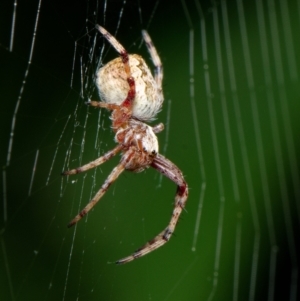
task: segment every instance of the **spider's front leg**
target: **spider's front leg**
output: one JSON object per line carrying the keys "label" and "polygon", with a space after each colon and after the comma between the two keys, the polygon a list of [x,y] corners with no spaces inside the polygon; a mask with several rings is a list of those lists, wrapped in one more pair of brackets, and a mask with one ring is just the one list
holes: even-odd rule
{"label": "spider's front leg", "polygon": [[[68,225],[69,228],[76,223],[85,215],[90,211],[104,194],[107,190],[110,185],[114,182],[119,175],[124,169],[124,165],[121,160],[121,162],[111,173],[101,188],[95,196],[90,202]],[[121,145],[117,145],[113,150],[109,151],[99,158],[80,167],[70,170],[62,172],[62,175],[72,175],[80,173],[88,170],[98,166],[107,161],[118,153],[124,147]]]}
{"label": "spider's front leg", "polygon": [[110,159],[118,153],[123,147],[122,145],[117,145],[115,148],[107,152],[102,156],[97,159],[86,164],[80,167],[70,170],[62,172],[62,175],[74,175],[79,173],[84,172],[88,170],[98,166],[102,164]]}
{"label": "spider's front leg", "polygon": [[99,31],[108,41],[116,50],[120,55],[124,66],[124,70],[127,77],[127,81],[129,90],[128,91],[127,96],[120,106],[125,107],[126,107],[132,111],[133,102],[135,98],[136,94],[135,80],[134,79],[131,73],[131,71],[129,61],[129,56],[127,52],[123,46],[117,41],[115,37],[110,34],[106,29],[101,26],[97,24],[96,27]]}
{"label": "spider's front leg", "polygon": [[101,187],[100,189],[93,198],[79,213],[68,225],[68,227],[70,227],[74,225],[92,209],[106,192],[110,186],[119,176],[124,170],[125,169],[124,164],[121,163],[115,167],[104,183]]}
{"label": "spider's front leg", "polygon": [[176,165],[162,155],[158,154],[157,155],[152,162],[151,166],[170,179],[177,185],[174,208],[171,219],[167,227],[153,239],[151,240],[145,245],[129,256],[117,261],[116,264],[122,264],[127,263],[133,260],[141,257],[153,251],[167,243],[171,237],[174,231],[180,215],[186,203],[188,195],[188,187],[181,172]]}
{"label": "spider's front leg", "polygon": [[[70,227],[74,225],[86,215],[97,203],[106,192],[111,185],[119,176],[125,169],[125,167],[131,159],[134,153],[132,150],[128,150],[128,151],[124,153],[119,164],[114,168],[103,184],[99,190],[93,198],[79,213],[68,225],[68,227]],[[102,158],[105,156],[103,156],[98,159],[80,168],[85,168],[85,171],[96,166],[94,165],[90,167],[91,163],[93,163],[96,161],[102,159],[102,160],[102,164],[104,162]],[[115,155],[122,147],[123,146],[118,145],[115,149],[107,153],[111,154],[110,157],[113,157],[113,151]],[[62,173],[65,175],[68,175],[78,173],[78,168],[73,170]]]}

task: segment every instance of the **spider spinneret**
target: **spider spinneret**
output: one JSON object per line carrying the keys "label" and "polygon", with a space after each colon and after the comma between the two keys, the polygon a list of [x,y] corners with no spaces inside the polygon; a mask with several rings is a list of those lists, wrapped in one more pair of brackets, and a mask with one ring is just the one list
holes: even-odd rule
{"label": "spider spinneret", "polygon": [[124,170],[140,172],[147,168],[152,167],[173,181],[177,186],[174,208],[171,219],[167,227],[152,240],[129,256],[117,261],[116,264],[123,264],[148,254],[166,243],[174,231],[180,215],[186,203],[188,195],[188,187],[181,172],[175,164],[160,154],[156,134],[162,131],[164,127],[162,123],[152,127],[144,122],[153,119],[160,110],[164,99],[162,89],[163,71],[161,61],[148,33],[143,29],[142,34],[156,70],[154,78],[149,68],[142,57],[136,54],[128,54],[124,47],[104,28],[98,25],[96,27],[100,32],[116,50],[121,55],[97,70],[96,84],[102,101],[90,101],[86,103],[90,106],[111,110],[112,128],[115,133],[115,141],[118,145],[99,158],[83,166],[61,173],[65,175],[77,174],[98,166],[115,156],[118,152],[122,153],[120,162],[112,171],[94,197],[76,217],[69,223],[68,227],[73,226],[93,208],[110,186]]}

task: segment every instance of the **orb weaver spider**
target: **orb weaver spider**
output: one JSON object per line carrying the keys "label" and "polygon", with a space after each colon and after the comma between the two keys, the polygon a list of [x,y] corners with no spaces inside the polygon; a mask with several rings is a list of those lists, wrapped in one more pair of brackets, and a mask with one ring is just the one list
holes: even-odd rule
{"label": "orb weaver spider", "polygon": [[69,223],[68,227],[73,226],[92,209],[122,172],[127,170],[139,173],[150,166],[173,181],[177,186],[174,208],[171,219],[167,227],[155,237],[128,257],[118,260],[116,264],[124,264],[150,253],[168,242],[174,231],[180,215],[186,203],[188,195],[188,187],[181,172],[177,166],[158,152],[158,142],[156,134],[162,131],[164,127],[162,123],[152,127],[144,122],[152,120],[160,110],[164,99],[162,89],[163,71],[161,61],[148,33],[144,30],[141,32],[155,67],[155,76],[153,77],[143,58],[136,54],[128,54],[124,47],[104,28],[98,25],[96,27],[99,31],[117,51],[121,55],[98,69],[96,83],[102,102],[90,101],[86,105],[98,108],[105,108],[111,111],[112,128],[115,133],[115,141],[118,145],[99,158],[83,166],[61,173],[65,175],[72,175],[87,171],[104,163],[120,152],[122,153],[120,162],[112,171],[94,197],[76,217]]}

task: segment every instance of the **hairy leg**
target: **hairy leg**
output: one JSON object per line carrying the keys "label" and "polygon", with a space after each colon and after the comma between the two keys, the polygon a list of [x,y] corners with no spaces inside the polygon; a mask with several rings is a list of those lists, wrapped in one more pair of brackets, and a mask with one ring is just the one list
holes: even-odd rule
{"label": "hairy leg", "polygon": [[153,132],[155,133],[159,133],[164,130],[164,124],[162,123],[160,123],[152,127]]}
{"label": "hairy leg", "polygon": [[109,151],[102,156],[97,159],[86,164],[80,167],[70,170],[62,172],[62,175],[72,175],[87,171],[88,170],[96,167],[102,164],[110,159],[114,156],[122,149],[122,145],[117,145],[115,148]]}
{"label": "hairy leg", "polygon": [[171,219],[167,227],[153,239],[129,256],[117,261],[116,264],[122,264],[127,263],[133,260],[141,257],[153,251],[167,243],[171,237],[174,231],[180,215],[186,203],[188,195],[188,187],[185,181],[181,172],[176,165],[162,155],[158,154],[151,165],[151,166],[170,179],[177,185],[174,208]]}
{"label": "hairy leg", "polygon": [[71,227],[84,217],[97,203],[106,192],[113,182],[118,178],[120,174],[124,171],[125,167],[132,158],[134,154],[134,152],[130,150],[123,154],[123,155],[119,164],[115,167],[107,178],[104,183],[96,194],[93,198],[84,208],[68,225],[68,227]]}
{"label": "hairy leg", "polygon": [[106,192],[110,186],[119,176],[124,170],[124,165],[120,163],[120,164],[115,167],[104,183],[101,187],[100,189],[93,198],[80,212],[68,225],[68,227],[70,227],[74,225],[86,215],[97,203]]}

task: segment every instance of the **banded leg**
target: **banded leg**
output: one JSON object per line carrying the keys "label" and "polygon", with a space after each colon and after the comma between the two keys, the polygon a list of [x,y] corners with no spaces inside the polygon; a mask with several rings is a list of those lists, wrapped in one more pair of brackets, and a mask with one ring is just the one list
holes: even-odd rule
{"label": "banded leg", "polygon": [[97,203],[106,192],[112,183],[118,178],[120,174],[124,171],[125,167],[132,158],[134,154],[134,152],[129,150],[123,156],[120,162],[112,171],[103,184],[100,189],[89,203],[80,212],[68,225],[68,227],[70,227],[74,225],[86,215]]}
{"label": "banded leg", "polygon": [[116,50],[119,54],[126,53],[126,51],[124,47],[117,41],[115,37],[110,34],[106,29],[101,26],[97,24],[95,27],[109,42]]}
{"label": "banded leg", "polygon": [[159,133],[164,130],[164,124],[162,123],[160,123],[152,127],[153,132],[155,133]]}
{"label": "banded leg", "polygon": [[151,165],[151,166],[170,179],[177,185],[177,189],[175,197],[175,202],[173,211],[171,219],[168,226],[160,233],[153,239],[146,244],[131,255],[122,259],[117,261],[116,264],[122,264],[127,263],[133,260],[141,257],[153,251],[167,243],[171,237],[174,231],[180,215],[186,203],[188,195],[188,187],[185,181],[181,172],[177,167],[177,166],[163,156],[159,154],[155,158]]}
{"label": "banded leg", "polygon": [[126,124],[127,124],[132,115],[132,108],[129,108],[123,105],[124,104],[119,105],[115,104],[110,104],[103,102],[91,101],[86,102],[87,105],[99,108],[105,108],[113,111],[111,117],[112,121],[113,119],[112,125],[112,129],[116,130]]}
{"label": "banded leg", "polygon": [[108,110],[115,110],[120,108],[120,105],[115,104],[111,104],[99,101],[87,101],[89,102],[85,102],[85,104],[93,107],[100,108],[106,108]]}
{"label": "banded leg", "polygon": [[148,51],[150,54],[152,60],[155,67],[155,80],[160,90],[161,89],[162,90],[163,70],[162,64],[160,58],[152,41],[149,35],[146,30],[142,30],[142,32],[143,38],[146,44]]}
{"label": "banded leg", "polygon": [[117,145],[115,148],[109,151],[102,156],[97,159],[86,164],[80,167],[70,170],[62,172],[62,175],[72,175],[87,171],[88,170],[96,167],[104,163],[110,159],[114,156],[123,148],[122,145]]}
{"label": "banded leg", "polygon": [[68,225],[68,228],[74,225],[86,215],[97,203],[106,192],[110,186],[119,176],[124,170],[125,169],[124,165],[121,163],[114,168],[99,190],[93,198],[80,212]]}
{"label": "banded leg", "polygon": [[104,28],[99,25],[96,25],[96,27],[99,31],[108,41],[116,50],[121,56],[124,67],[127,77],[127,81],[129,85],[129,90],[126,99],[123,101],[122,106],[124,106],[128,108],[132,108],[133,102],[136,94],[135,85],[135,81],[131,74],[129,62],[129,57],[127,52],[123,46],[117,41],[115,37],[114,37]]}

